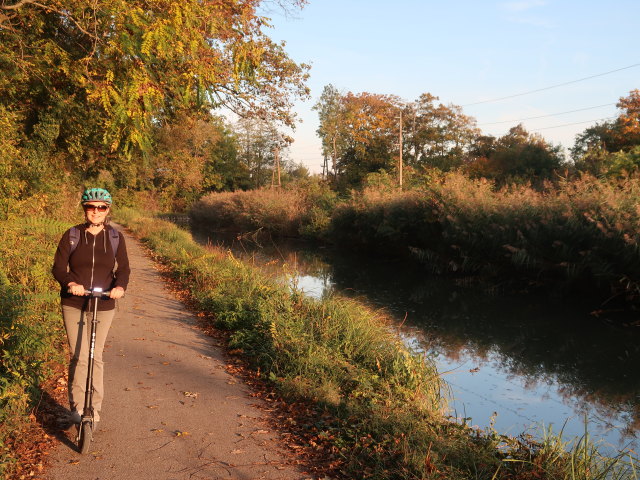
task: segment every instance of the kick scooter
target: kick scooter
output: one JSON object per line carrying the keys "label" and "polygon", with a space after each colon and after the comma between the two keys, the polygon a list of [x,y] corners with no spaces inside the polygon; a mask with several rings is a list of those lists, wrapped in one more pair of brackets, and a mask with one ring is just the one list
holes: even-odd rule
{"label": "kick scooter", "polygon": [[96,332],[98,322],[97,315],[98,299],[110,296],[110,291],[103,291],[102,288],[94,288],[91,290],[85,290],[85,296],[90,296],[93,300],[93,317],[91,322],[90,335],[90,346],[85,395],[84,407],[81,418],[81,422],[78,428],[78,435],[77,440],[80,453],[85,454],[89,451],[90,444],[92,440],[92,435],[94,427],[94,412],[92,403],[93,393],[93,382],[94,360]]}

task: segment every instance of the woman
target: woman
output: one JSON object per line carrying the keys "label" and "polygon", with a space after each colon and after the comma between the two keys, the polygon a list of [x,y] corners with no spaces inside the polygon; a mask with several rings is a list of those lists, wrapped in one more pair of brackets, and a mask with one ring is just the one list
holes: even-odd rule
{"label": "woman", "polygon": [[90,325],[92,314],[85,291],[98,287],[110,291],[109,297],[98,301],[97,326],[94,357],[93,398],[94,422],[98,422],[103,398],[103,365],[102,356],[104,345],[115,311],[115,300],[123,296],[128,284],[130,271],[124,236],[108,225],[108,216],[113,200],[107,190],[100,188],[93,188],[83,191],[82,202],[86,222],[64,232],[54,257],[53,274],[61,286],[61,298],[63,318],[72,357],[69,366],[69,397],[71,412],[71,422],[80,423],[84,405],[90,341]]}

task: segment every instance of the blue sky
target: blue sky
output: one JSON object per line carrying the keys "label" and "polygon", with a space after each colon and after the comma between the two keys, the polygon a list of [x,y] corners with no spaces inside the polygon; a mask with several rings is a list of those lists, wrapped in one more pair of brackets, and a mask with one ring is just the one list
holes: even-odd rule
{"label": "blue sky", "polygon": [[[286,40],[286,50],[295,61],[312,64],[310,76],[311,100],[296,104],[295,110],[302,121],[293,135],[295,142],[290,151],[290,158],[318,173],[322,163],[320,142],[314,131],[318,128],[317,114],[311,108],[329,82],[342,91],[394,94],[410,102],[426,91],[439,97],[439,101],[463,106],[465,114],[475,117],[484,133],[500,135],[519,122],[553,143],[571,147],[576,136],[596,120],[616,115],[615,102],[640,86],[640,0],[524,0],[520,1],[312,0],[303,10],[287,16],[274,11],[269,13],[274,27],[267,32],[274,40]],[[471,105],[475,103],[544,88],[596,75],[600,76],[568,85],[503,100]],[[582,111],[528,120],[522,119],[588,108]]]}

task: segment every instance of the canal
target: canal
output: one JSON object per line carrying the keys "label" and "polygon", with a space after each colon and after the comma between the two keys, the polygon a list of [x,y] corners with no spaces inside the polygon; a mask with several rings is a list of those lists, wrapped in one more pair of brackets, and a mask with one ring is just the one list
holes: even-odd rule
{"label": "canal", "polygon": [[484,429],[493,427],[500,433],[516,436],[524,432],[539,437],[550,427],[556,434],[562,430],[567,439],[581,437],[585,432],[585,423],[591,439],[602,443],[604,449],[637,448],[639,444],[636,438],[640,428],[640,328],[615,326],[595,317],[584,304],[567,304],[548,295],[501,293],[494,287],[484,286],[468,279],[450,279],[432,274],[424,266],[374,258],[298,242],[274,241],[268,238],[246,235],[241,238],[198,232],[193,233],[198,241],[222,246],[280,278],[285,278],[308,295],[318,298],[324,295],[337,294],[358,298],[372,307],[383,309],[392,317],[405,342],[416,350],[430,354],[450,389],[449,409],[452,416]]}

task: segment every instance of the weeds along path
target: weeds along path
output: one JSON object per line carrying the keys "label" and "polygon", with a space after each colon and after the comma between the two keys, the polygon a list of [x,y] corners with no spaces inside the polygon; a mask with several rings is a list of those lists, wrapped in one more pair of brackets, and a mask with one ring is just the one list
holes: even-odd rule
{"label": "weeds along path", "polygon": [[51,454],[46,478],[63,480],[80,479],[128,480],[138,478],[161,479],[302,479],[307,477],[285,460],[279,449],[277,435],[260,422],[261,411],[243,383],[226,372],[223,353],[213,340],[198,330],[193,316],[165,289],[163,281],[136,241],[128,235],[127,242],[132,270],[131,282],[125,299],[121,300],[105,348],[105,399],[100,421],[89,454],[79,455],[75,443],[75,426],[59,435],[61,443]]}

